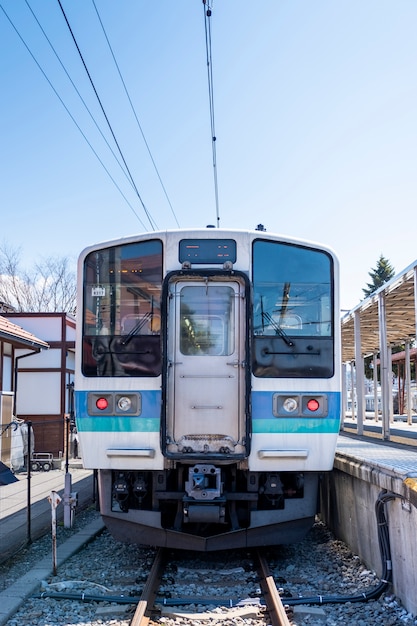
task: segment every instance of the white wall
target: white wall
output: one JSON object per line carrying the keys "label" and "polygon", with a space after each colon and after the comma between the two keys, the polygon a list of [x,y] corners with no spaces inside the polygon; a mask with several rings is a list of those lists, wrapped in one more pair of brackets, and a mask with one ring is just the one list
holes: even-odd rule
{"label": "white wall", "polygon": [[19,372],[18,377],[17,402],[17,414],[21,417],[25,415],[48,414],[60,414],[61,407],[60,403],[61,379],[61,372]]}

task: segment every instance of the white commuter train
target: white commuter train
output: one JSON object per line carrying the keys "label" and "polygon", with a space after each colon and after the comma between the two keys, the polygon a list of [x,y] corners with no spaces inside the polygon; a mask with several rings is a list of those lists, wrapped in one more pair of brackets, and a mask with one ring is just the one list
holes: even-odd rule
{"label": "white commuter train", "polygon": [[130,542],[203,551],[294,542],[302,538],[313,523],[317,508],[319,475],[332,469],[341,413],[340,344],[338,262],[332,250],[316,244],[259,231],[206,228],[146,233],[92,246],[80,255],[75,390],[76,421],[85,468],[98,469],[100,511],[107,526],[115,538]]}

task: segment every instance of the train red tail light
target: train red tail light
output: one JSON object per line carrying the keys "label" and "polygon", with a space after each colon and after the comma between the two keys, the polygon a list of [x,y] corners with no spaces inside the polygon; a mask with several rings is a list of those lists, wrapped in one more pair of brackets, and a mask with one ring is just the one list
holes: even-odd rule
{"label": "train red tail light", "polygon": [[320,408],[320,404],[318,400],[314,398],[310,398],[312,399],[309,399],[306,406],[309,411],[316,412]]}
{"label": "train red tail light", "polygon": [[107,398],[103,397],[101,397],[96,400],[96,407],[101,411],[103,411],[107,409],[109,405]]}

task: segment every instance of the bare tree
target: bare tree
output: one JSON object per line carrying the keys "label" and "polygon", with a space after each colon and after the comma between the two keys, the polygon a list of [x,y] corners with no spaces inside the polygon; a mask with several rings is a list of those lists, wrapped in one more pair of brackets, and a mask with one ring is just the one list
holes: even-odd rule
{"label": "bare tree", "polygon": [[67,257],[59,258],[50,257],[37,262],[30,272],[21,268],[21,251],[4,243],[0,248],[0,301],[9,304],[18,312],[63,312],[75,314],[76,300],[76,278],[75,271],[71,269],[70,261]]}

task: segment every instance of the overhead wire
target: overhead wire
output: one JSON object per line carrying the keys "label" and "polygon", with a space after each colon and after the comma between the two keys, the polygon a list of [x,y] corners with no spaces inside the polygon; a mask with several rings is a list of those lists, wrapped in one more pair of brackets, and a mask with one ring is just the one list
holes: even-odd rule
{"label": "overhead wire", "polygon": [[119,66],[105,28],[95,2],[95,0],[91,0],[93,5],[111,54],[122,84],[127,98],[139,129],[150,158],[170,208],[174,218],[178,227],[180,227],[179,223],[170,199],[161,177],[153,156],[139,120],[134,106]]}
{"label": "overhead wire", "polygon": [[212,158],[213,166],[214,186],[216,213],[216,224],[218,228],[220,225],[219,200],[218,188],[216,144],[217,139],[215,129],[214,99],[212,59],[212,45],[211,26],[212,6],[208,0],[203,0],[204,19],[205,29],[206,55],[208,82],[209,105],[210,115],[210,120],[212,143]]}
{"label": "overhead wire", "polygon": [[46,80],[71,119],[94,154],[113,183],[128,205],[144,229],[146,230],[146,228],[136,211],[125,195],[92,145],[61,97],[55,88],[51,81],[22,36],[1,3],[0,4],[0,8],[13,29],[21,41]]}
{"label": "overhead wire", "polygon": [[134,189],[151,226],[152,230],[155,230],[156,224],[152,217],[143,200],[136,185],[123,153],[112,127],[101,100],[86,64],[76,39],[61,2],[61,0],[57,0],[66,23],[83,65],[98,102],[111,134],[130,178]]}
{"label": "overhead wire", "polygon": [[[152,229],[155,230],[156,223],[142,198],[115,134],[102,102],[86,64],[64,9],[60,0],[57,1],[93,90],[113,139],[124,165],[123,167],[104,135],[49,39],[27,0],[25,0],[28,7],[42,32],[94,123],[119,166],[130,183],[140,202]],[[208,0],[203,0],[205,20],[205,29],[208,83],[210,119],[212,143],[213,167],[217,228],[220,224],[219,201],[217,174],[216,138],[215,127],[213,77],[212,63],[211,24],[212,6]],[[36,58],[1,4],[0,6],[4,14],[33,59],[88,145],[122,196],[145,230],[145,226],[132,205],[128,200],[115,180],[75,119]],[[179,223],[151,152],[128,91],[108,37],[94,0],[92,0],[95,10],[130,105],[145,144],[161,185],[178,227]]]}
{"label": "overhead wire", "polygon": [[[130,179],[126,171],[123,167],[114,151],[97,122],[85,101],[66,68],[60,57],[38,19],[32,8],[27,0],[25,0],[27,6],[54,54],[68,78],[81,101],[95,126],[102,137],[129,183],[132,184]],[[145,228],[144,224],[140,221],[141,225]]]}

